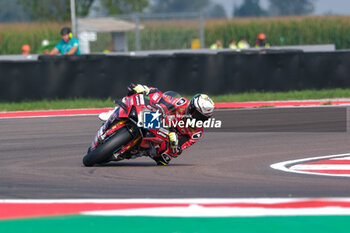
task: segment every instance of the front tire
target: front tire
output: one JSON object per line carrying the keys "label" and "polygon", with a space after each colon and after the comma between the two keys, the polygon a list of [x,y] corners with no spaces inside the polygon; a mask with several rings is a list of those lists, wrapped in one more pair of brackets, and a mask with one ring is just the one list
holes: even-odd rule
{"label": "front tire", "polygon": [[96,147],[95,150],[89,152],[84,156],[83,161],[84,166],[90,167],[96,164],[104,163],[110,161],[112,155],[115,150],[131,141],[133,138],[131,134],[126,127],[123,127],[118,130],[113,136],[109,138],[104,142]]}

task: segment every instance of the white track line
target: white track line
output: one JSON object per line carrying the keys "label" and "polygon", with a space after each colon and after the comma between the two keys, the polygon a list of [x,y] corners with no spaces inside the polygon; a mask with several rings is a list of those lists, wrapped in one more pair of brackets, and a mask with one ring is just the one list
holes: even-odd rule
{"label": "white track line", "polygon": [[[311,200],[308,198],[233,198],[197,198],[175,199],[153,199],[148,199],[4,199],[0,199],[0,203],[43,203],[47,204],[54,203],[173,203],[196,204],[224,203],[254,203],[265,204],[284,203],[300,201],[304,201]],[[339,200],[343,201],[350,202],[350,198],[336,198],[335,200]],[[316,199],[319,200],[332,200],[334,199]]]}
{"label": "white track line", "polygon": [[[81,211],[80,214],[86,215],[103,216],[151,216],[174,217],[245,217],[268,216],[302,216],[311,215],[315,216],[324,215],[350,215],[350,207],[347,207],[347,203],[350,203],[350,198],[236,198],[234,199],[230,198],[226,199],[220,198],[196,198],[190,199],[186,199],[21,199],[6,199],[0,200],[0,204],[46,204],[57,203],[68,204],[83,203],[87,204],[98,203],[123,203],[127,204],[136,203],[150,203],[155,204],[159,203],[172,204],[190,204],[187,206],[177,206],[171,207],[167,206],[161,207],[153,207],[141,208],[137,207],[128,209],[102,210]],[[313,203],[324,203],[320,206],[314,207]],[[254,204],[267,204],[267,206],[254,206]],[[246,207],[240,207],[239,204],[250,204]],[[200,204],[214,204],[214,206],[203,206]],[[215,204],[223,204],[216,207]],[[238,206],[234,206],[235,202]],[[275,206],[276,203],[279,207]]]}
{"label": "white track line", "polygon": [[334,158],[330,160],[350,160],[350,157],[344,157],[340,158]]}
{"label": "white track line", "polygon": [[90,211],[80,212],[84,215],[103,216],[147,216],[176,217],[246,217],[269,216],[306,216],[314,215],[312,216],[327,215],[350,215],[350,208],[333,207],[315,208],[252,208],[218,207],[205,207],[193,205],[188,207],[175,207],[153,208],[132,209],[122,210],[96,211]]}
{"label": "white track line", "polygon": [[283,162],[277,163],[270,165],[271,168],[282,171],[287,172],[302,174],[309,174],[322,176],[326,176],[345,177],[350,177],[350,175],[342,174],[326,174],[320,173],[308,172],[296,170],[291,170],[293,169],[286,167],[291,164],[305,162],[315,160],[327,159],[349,156],[350,154],[350,153],[345,153],[347,154],[330,155],[326,156],[314,157],[302,159],[295,160],[291,160]]}

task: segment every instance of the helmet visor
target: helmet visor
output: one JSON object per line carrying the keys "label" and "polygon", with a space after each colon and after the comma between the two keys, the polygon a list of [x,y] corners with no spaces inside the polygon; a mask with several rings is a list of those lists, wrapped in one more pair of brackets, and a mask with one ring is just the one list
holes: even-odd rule
{"label": "helmet visor", "polygon": [[189,108],[189,113],[192,117],[192,118],[200,121],[204,121],[208,120],[209,117],[206,116],[197,110],[194,105],[190,105]]}

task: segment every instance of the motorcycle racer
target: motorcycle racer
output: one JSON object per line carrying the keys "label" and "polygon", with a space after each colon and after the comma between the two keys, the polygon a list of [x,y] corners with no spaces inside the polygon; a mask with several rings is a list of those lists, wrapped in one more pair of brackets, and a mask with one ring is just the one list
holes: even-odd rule
{"label": "motorcycle racer", "polygon": [[[181,154],[184,149],[186,149],[198,141],[203,136],[203,127],[188,126],[184,124],[177,124],[173,122],[176,122],[190,120],[194,119],[196,121],[206,121],[213,115],[214,107],[213,101],[206,94],[197,94],[190,100],[180,96],[174,96],[173,92],[167,92],[163,93],[154,87],[149,87],[145,85],[138,84],[138,85],[131,84],[128,88],[128,97],[136,93],[143,93],[145,97],[145,101],[151,108],[160,112],[164,118],[165,122],[171,126],[169,130],[163,129],[158,134],[165,138],[168,137],[170,144],[164,140],[156,150],[156,155],[152,157],[156,161],[157,165],[168,165],[172,158],[175,158]],[[101,113],[98,117],[105,122],[113,112],[113,110],[106,113]]]}

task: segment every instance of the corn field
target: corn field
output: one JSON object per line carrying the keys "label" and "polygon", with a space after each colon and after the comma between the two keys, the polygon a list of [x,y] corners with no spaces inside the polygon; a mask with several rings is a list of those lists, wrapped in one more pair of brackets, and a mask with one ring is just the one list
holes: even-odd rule
{"label": "corn field", "polygon": [[[293,45],[316,44],[335,44],[337,49],[350,49],[350,16],[325,16],[321,17],[292,17],[270,18],[237,18],[230,20],[205,20],[205,47],[208,47],[218,39],[221,39],[225,48],[233,40],[238,40],[245,37],[251,45],[254,45],[258,32],[264,32],[267,36],[267,41],[273,45]],[[198,38],[199,30],[191,20],[174,20],[166,23],[155,21],[140,22],[145,27],[140,32],[141,50],[169,49],[181,49],[190,48],[192,39]],[[45,39],[52,41],[60,41],[59,31],[64,26],[69,26],[69,23],[62,24],[54,23],[48,23],[44,24],[36,23],[17,23],[15,24],[0,24],[0,54],[19,54],[23,44],[29,44],[32,48],[31,53],[36,53],[41,45],[41,41]],[[111,38],[110,34],[98,34],[98,41],[90,43],[92,52],[101,52],[109,47]],[[129,50],[135,50],[135,32],[129,32],[128,36]]]}
{"label": "corn field", "polygon": [[20,23],[13,24],[8,24],[0,24],[0,54],[20,54],[22,45],[29,44],[31,48],[31,53],[37,53],[41,45],[42,40],[46,39],[50,41],[60,41],[60,29],[65,26],[69,25],[68,23],[64,24],[52,23],[43,24],[37,23]]}

